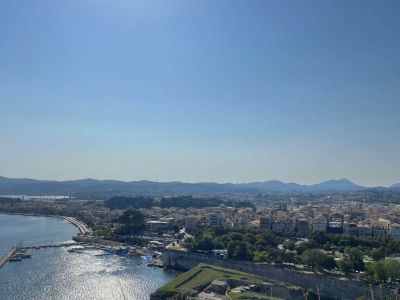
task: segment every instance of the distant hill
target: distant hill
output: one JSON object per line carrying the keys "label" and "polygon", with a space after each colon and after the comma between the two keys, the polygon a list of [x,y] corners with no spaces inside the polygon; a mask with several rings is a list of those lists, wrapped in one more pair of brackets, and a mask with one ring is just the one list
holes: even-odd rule
{"label": "distant hill", "polygon": [[104,195],[104,197],[117,194],[124,195],[134,194],[139,195],[168,195],[207,194],[212,195],[224,193],[249,193],[272,192],[282,193],[293,192],[338,192],[362,190],[368,188],[357,184],[345,179],[331,180],[311,185],[302,185],[295,183],[286,183],[274,180],[262,182],[244,183],[235,184],[229,183],[222,184],[214,183],[195,183],[173,182],[133,181],[128,182],[113,180],[103,180],[89,179],[62,181],[39,180],[23,178],[19,179],[8,178],[0,176],[0,194],[5,195],[92,195]]}
{"label": "distant hill", "polygon": [[395,184],[391,185],[391,188],[400,189],[400,183]]}
{"label": "distant hill", "polygon": [[356,184],[347,179],[343,178],[344,179],[335,180],[331,180],[323,182],[309,186],[310,189],[314,191],[354,191],[359,190],[366,189],[366,187],[359,185]]}

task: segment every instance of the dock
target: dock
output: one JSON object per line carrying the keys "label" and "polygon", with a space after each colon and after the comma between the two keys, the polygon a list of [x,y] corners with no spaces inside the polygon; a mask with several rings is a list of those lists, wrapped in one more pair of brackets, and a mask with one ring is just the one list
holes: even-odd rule
{"label": "dock", "polygon": [[67,242],[67,243],[49,244],[38,245],[32,246],[28,246],[22,247],[20,248],[24,250],[35,249],[54,248],[68,247],[71,246],[80,245],[79,243],[73,242]]}
{"label": "dock", "polygon": [[16,252],[17,251],[17,247],[15,246],[13,246],[4,256],[0,258],[0,268],[4,266],[8,261]]}

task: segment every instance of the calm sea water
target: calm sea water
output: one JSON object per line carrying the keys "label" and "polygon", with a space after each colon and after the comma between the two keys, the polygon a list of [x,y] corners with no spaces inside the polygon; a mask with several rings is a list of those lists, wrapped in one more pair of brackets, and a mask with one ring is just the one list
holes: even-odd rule
{"label": "calm sea water", "polygon": [[[150,294],[159,287],[176,277],[178,273],[164,269],[148,268],[146,262],[141,257],[126,258],[114,255],[96,256],[99,251],[84,251],[84,253],[69,253],[65,248],[48,248],[50,249],[31,250],[32,258],[17,262],[8,263],[0,269],[0,300],[15,299],[21,300],[52,299],[70,300],[113,299],[149,299]],[[77,229],[69,223],[58,218],[32,217],[0,214],[0,253],[4,254],[14,243],[21,242],[25,245],[31,245],[65,241],[71,240],[72,236],[77,233]]]}

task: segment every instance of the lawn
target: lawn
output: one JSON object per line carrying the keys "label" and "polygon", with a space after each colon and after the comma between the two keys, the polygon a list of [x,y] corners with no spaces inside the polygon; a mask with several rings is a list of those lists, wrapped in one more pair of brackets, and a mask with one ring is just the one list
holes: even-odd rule
{"label": "lawn", "polygon": [[205,264],[200,264],[188,271],[182,274],[172,281],[162,287],[157,291],[162,292],[173,292],[171,291],[180,292],[189,291],[193,289],[198,286],[201,286],[209,284],[214,280],[222,280],[233,279],[246,281],[252,283],[261,283],[266,281],[259,277],[250,274],[237,271],[209,265]]}

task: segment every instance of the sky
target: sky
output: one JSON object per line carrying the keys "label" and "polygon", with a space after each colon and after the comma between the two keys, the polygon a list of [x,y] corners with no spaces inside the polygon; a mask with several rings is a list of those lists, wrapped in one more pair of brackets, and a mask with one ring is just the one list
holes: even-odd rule
{"label": "sky", "polygon": [[57,0],[1,0],[0,5],[0,176],[63,180],[84,178],[200,182],[247,182],[273,179],[307,184],[335,178],[349,178],[357,183],[371,186],[392,184],[400,181],[400,34],[399,1],[339,0],[316,1],[176,0]]}

